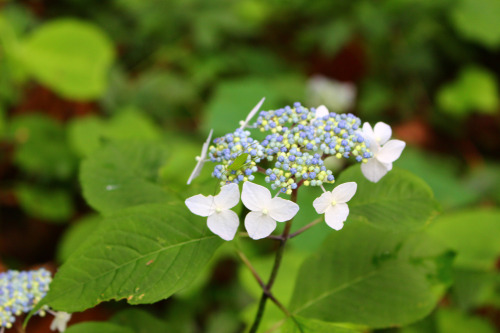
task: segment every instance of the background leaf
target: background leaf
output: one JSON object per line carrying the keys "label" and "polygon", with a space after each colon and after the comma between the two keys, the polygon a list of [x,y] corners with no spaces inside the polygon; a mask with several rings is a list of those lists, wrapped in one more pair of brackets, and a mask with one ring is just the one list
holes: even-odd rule
{"label": "background leaf", "polygon": [[103,213],[108,213],[132,206],[147,203],[167,203],[172,196],[158,184],[159,171],[167,156],[167,148],[160,144],[154,144],[142,142],[116,142],[108,145],[97,151],[84,161],[81,166],[80,179],[83,189],[83,194],[88,203],[97,210]]}
{"label": "background leaf", "polygon": [[126,299],[129,304],[153,303],[166,298],[191,283],[205,266],[222,241],[208,230],[205,219],[197,217],[189,212],[182,202],[171,201],[169,205],[145,205],[122,210],[105,219],[98,230],[64,263],[52,281],[50,290],[43,302],[58,310],[70,312],[80,311],[94,306],[103,301]]}
{"label": "background leaf", "polygon": [[410,235],[389,233],[356,221],[345,226],[342,231],[333,233],[327,238],[319,251],[304,262],[299,272],[289,309],[295,314],[305,317],[331,322],[346,322],[378,328],[407,324],[422,318],[432,310],[445,290],[446,285],[450,283],[452,254],[423,233]]}
{"label": "background leaf", "polygon": [[90,332],[109,333],[134,333],[134,331],[127,327],[108,322],[85,322],[83,323],[79,323],[74,325],[70,325],[65,331],[65,333],[86,333]]}
{"label": "background leaf", "polygon": [[75,19],[60,19],[49,22],[38,28],[24,40],[24,53],[23,60],[33,76],[42,83],[46,85],[65,97],[80,100],[93,99],[102,95],[107,86],[107,74],[114,57],[113,46],[103,31],[93,24]]}
{"label": "background leaf", "polygon": [[432,191],[424,181],[409,172],[399,169],[393,169],[377,183],[373,183],[367,180],[362,174],[359,166],[353,166],[343,172],[336,181],[335,186],[350,181],[356,182],[358,187],[355,195],[348,203],[350,211],[347,224],[352,220],[362,220],[377,228],[385,229],[393,231],[408,231],[422,228],[437,212],[438,203],[434,200]]}

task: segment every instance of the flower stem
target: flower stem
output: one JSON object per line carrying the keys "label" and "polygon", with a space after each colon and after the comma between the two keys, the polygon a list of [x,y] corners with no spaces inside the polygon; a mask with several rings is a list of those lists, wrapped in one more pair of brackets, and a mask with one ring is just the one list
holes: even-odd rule
{"label": "flower stem", "polygon": [[306,225],[295,232],[289,235],[288,239],[294,238],[295,237],[303,232],[307,230],[313,226],[323,221],[323,217],[320,217]]}
{"label": "flower stem", "polygon": [[[275,259],[271,274],[267,283],[263,288],[263,292],[260,299],[258,309],[253,323],[249,333],[256,333],[263,316],[265,308],[266,303],[268,298],[270,299],[274,298],[271,293],[271,289],[274,283],[278,273],[281,263],[283,256],[285,246],[287,241],[289,237],[290,230],[292,225],[293,218],[286,222],[284,230],[281,236],[280,243]],[[292,191],[291,198],[292,203],[297,201],[297,189]],[[287,309],[283,306],[278,305],[276,299],[274,299],[275,302],[286,314],[291,316]]]}

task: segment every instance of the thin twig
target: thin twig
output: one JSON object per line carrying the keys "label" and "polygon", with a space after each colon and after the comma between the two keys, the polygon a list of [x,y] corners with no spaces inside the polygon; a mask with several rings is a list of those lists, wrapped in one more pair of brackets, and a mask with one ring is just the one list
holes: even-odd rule
{"label": "thin twig", "polygon": [[301,228],[297,231],[289,235],[289,239],[293,238],[298,235],[307,230],[313,226],[323,221],[323,219],[324,218],[320,217]]}
{"label": "thin twig", "polygon": [[243,262],[249,269],[254,277],[257,281],[260,286],[264,289],[266,288],[266,287],[263,281],[257,272],[248,259],[244,254],[244,253],[239,250],[236,250],[240,258]]}

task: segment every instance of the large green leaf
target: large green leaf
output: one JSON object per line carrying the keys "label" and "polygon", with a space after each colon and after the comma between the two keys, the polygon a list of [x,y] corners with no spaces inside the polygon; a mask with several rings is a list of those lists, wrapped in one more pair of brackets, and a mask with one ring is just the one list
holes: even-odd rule
{"label": "large green leaf", "polygon": [[452,21],[459,33],[460,33],[466,38],[480,43],[491,48],[497,48],[500,44],[500,27],[498,24],[498,18],[500,14],[500,2],[496,0],[458,0],[455,4],[455,8],[450,12]]}
{"label": "large green leaf", "polygon": [[493,114],[497,112],[499,103],[498,92],[498,85],[494,74],[486,70],[475,67],[468,67],[462,70],[458,78],[454,81],[444,86],[438,91],[437,98],[437,103],[442,110],[456,116],[463,116],[474,111]]}
{"label": "large green leaf", "polygon": [[422,318],[432,310],[444,292],[446,285],[450,283],[452,254],[423,233],[409,235],[401,233],[395,234],[384,231],[358,221],[346,225],[342,231],[333,233],[328,237],[319,251],[304,262],[299,272],[289,309],[296,315],[331,322],[346,322],[378,328],[407,324]]}
{"label": "large green leaf", "polygon": [[111,321],[116,323],[127,327],[132,329],[136,333],[164,332],[173,332],[164,320],[159,319],[150,313],[140,309],[126,309],[116,314],[112,317]]}
{"label": "large green leaf", "polygon": [[24,40],[23,59],[33,76],[42,83],[66,97],[74,99],[93,99],[100,96],[105,90],[107,85],[107,74],[114,57],[113,45],[104,33],[96,25],[73,19],[61,19],[51,21],[35,30]]}
{"label": "large green leaf", "polygon": [[160,139],[160,130],[150,119],[139,111],[133,108],[127,108],[113,117],[109,122],[97,117],[76,118],[70,123],[69,130],[69,141],[74,150],[81,156],[87,156],[98,149],[105,140],[130,140],[153,141]]}
{"label": "large green leaf", "polygon": [[437,212],[438,205],[429,186],[422,180],[409,172],[399,169],[393,169],[377,183],[370,182],[361,173],[359,166],[353,166],[342,173],[335,185],[351,181],[356,182],[358,186],[356,194],[348,203],[350,211],[348,219],[362,220],[378,228],[396,231],[407,231],[422,228]]}
{"label": "large green leaf", "polygon": [[305,318],[299,316],[295,316],[294,320],[288,319],[282,331],[284,333],[346,333],[350,333],[363,332],[364,330],[355,328],[354,326],[346,324],[333,323],[320,321],[315,319]]}
{"label": "large green leaf", "polygon": [[159,176],[159,171],[167,156],[166,147],[158,143],[134,142],[118,142],[107,145],[90,156],[81,165],[80,179],[83,189],[83,195],[90,205],[102,213],[108,213],[132,206],[147,203],[167,203],[171,195],[157,183]]}
{"label": "large green leaf", "polygon": [[79,246],[83,244],[91,234],[97,230],[101,222],[101,217],[97,215],[90,215],[82,218],[72,223],[70,227],[66,229],[65,233],[59,242],[57,252],[57,258],[60,264],[65,261],[77,250]]}
{"label": "large green leaf", "polygon": [[134,331],[130,328],[109,322],[83,322],[85,323],[80,323],[73,325],[71,325],[63,332],[68,333],[86,333],[90,332],[109,333],[134,333]]}
{"label": "large green leaf", "polygon": [[189,285],[204,268],[215,251],[223,241],[208,231],[205,220],[190,213],[181,201],[172,201],[169,205],[150,204],[123,210],[106,218],[101,224],[100,228],[90,235],[88,240],[78,248],[61,267],[52,281],[50,291],[42,302],[58,310],[70,312],[80,311],[94,306],[103,301],[126,299],[129,304],[152,303],[166,298]]}
{"label": "large green leaf", "polygon": [[434,222],[429,229],[429,233],[447,245],[458,253],[455,263],[455,267],[475,269],[485,271],[494,270],[496,261],[500,254],[500,210],[496,209],[471,209],[444,215]]}

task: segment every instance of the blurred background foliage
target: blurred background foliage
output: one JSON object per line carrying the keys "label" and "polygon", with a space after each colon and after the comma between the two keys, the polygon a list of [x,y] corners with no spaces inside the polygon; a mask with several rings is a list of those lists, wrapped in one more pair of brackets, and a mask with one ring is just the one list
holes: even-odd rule
{"label": "blurred background foliage", "polygon": [[[200,182],[187,190],[185,184],[205,136],[212,127],[218,136],[233,130],[263,95],[267,99],[262,109],[272,109],[298,101],[307,106],[327,105],[331,110],[349,111],[369,122],[385,121],[393,126],[395,135],[409,145],[396,165],[416,173],[430,185],[442,207],[442,214],[431,231],[441,238],[452,233],[451,246],[460,253],[480,253],[484,265],[470,265],[470,260],[457,260],[455,284],[437,311],[423,322],[403,330],[407,332],[491,332],[500,325],[499,237],[478,242],[498,230],[500,193],[500,108],[499,104],[500,44],[500,0],[357,0],[353,1],[261,0],[49,0],[0,1],[0,267],[24,268],[40,264],[58,266],[99,223],[82,198],[78,177],[80,162],[110,141],[145,141],[167,145],[166,161],[159,171],[160,180],[170,191],[183,194],[215,190],[214,182],[205,181],[211,171],[205,169]],[[120,310],[124,304],[111,305],[89,315],[81,314],[80,320],[111,318],[115,323],[125,323],[132,318],[152,329],[165,325],[175,332],[237,332],[253,311],[245,308],[257,294],[248,272],[242,272],[229,248],[220,252],[210,269],[191,290],[152,308],[158,319],[141,310]],[[283,274],[295,275],[302,259],[317,246],[317,240],[305,237],[291,252]],[[241,246],[264,268],[273,244],[264,242],[257,248],[243,242]],[[272,308],[267,316],[271,323],[278,310]],[[324,230],[319,228],[310,235],[319,236]],[[470,227],[478,234],[467,236]]]}

